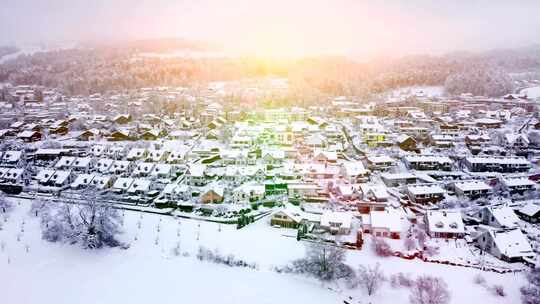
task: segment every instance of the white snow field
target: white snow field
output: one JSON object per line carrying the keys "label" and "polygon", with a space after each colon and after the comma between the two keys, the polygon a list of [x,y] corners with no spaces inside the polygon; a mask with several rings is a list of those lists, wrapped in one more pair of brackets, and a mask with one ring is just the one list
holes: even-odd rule
{"label": "white snow field", "polygon": [[531,99],[540,98],[540,86],[535,86],[537,87],[532,87],[524,89],[520,91],[520,94],[526,94],[528,98],[533,98]]}
{"label": "white snow field", "polygon": [[[0,293],[1,303],[85,304],[128,303],[312,303],[342,303],[346,298],[349,303],[409,303],[409,293],[408,289],[392,288],[388,282],[373,296],[368,297],[362,289],[351,289],[331,283],[323,284],[312,278],[272,272],[270,267],[282,265],[304,255],[304,245],[295,239],[295,231],[273,228],[263,219],[240,230],[233,226],[148,214],[125,212],[125,241],[132,243],[129,249],[84,250],[75,245],[49,243],[41,239],[38,218],[27,213],[31,202],[21,200],[4,223],[4,214],[0,215],[2,226],[0,233]],[[486,288],[473,283],[473,277],[480,271],[467,268],[456,267],[405,260],[397,258],[378,258],[373,255],[368,243],[362,251],[348,251],[348,261],[351,266],[379,263],[387,276],[399,272],[404,272],[416,275],[427,274],[444,277],[452,293],[451,303],[519,303],[519,287],[526,283],[522,274],[510,274],[482,273],[488,284],[502,284],[507,292],[506,298],[496,297]],[[232,254],[245,261],[258,263],[260,269],[236,268],[198,261],[194,256],[200,244],[210,249],[217,248],[223,254]],[[182,252],[188,252],[191,256],[187,257],[174,255],[171,249],[177,246],[179,239]]]}

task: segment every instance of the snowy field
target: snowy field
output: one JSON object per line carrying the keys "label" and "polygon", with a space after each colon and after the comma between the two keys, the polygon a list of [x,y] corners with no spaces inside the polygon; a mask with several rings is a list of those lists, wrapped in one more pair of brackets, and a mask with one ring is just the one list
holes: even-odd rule
{"label": "snowy field", "polygon": [[536,98],[540,98],[540,86],[536,86],[536,87],[527,88],[520,91],[520,93],[521,95],[526,94],[528,98],[532,98],[532,99]]}
{"label": "snowy field", "polygon": [[[123,239],[131,244],[130,249],[83,250],[76,246],[47,243],[40,238],[38,218],[28,214],[30,202],[21,200],[5,221],[1,215],[2,229],[0,233],[0,288],[2,303],[218,303],[275,303],[282,302],[305,303],[341,303],[351,295],[350,303],[409,303],[409,290],[391,288],[387,282],[376,295],[369,297],[360,289],[351,290],[335,284],[323,284],[313,279],[289,274],[278,274],[271,271],[271,266],[280,266],[304,254],[304,245],[295,239],[295,231],[269,227],[266,218],[238,231],[234,226],[125,211],[125,232]],[[489,284],[502,284],[508,294],[505,298],[496,298],[485,288],[473,283],[473,277],[480,271],[465,268],[426,263],[395,258],[378,258],[373,255],[368,242],[362,251],[348,251],[348,263],[352,266],[379,262],[387,276],[399,272],[440,276],[445,279],[452,293],[451,303],[519,303],[519,287],[526,284],[522,274],[508,274],[482,273]],[[235,268],[198,261],[194,256],[201,245],[259,265],[259,269]],[[173,250],[179,242],[182,252],[189,253],[189,257],[173,255]]]}
{"label": "snowy field", "polygon": [[393,96],[405,96],[416,95],[430,97],[436,97],[444,95],[444,87],[440,86],[410,86],[408,87],[403,87],[392,91],[391,94]]}

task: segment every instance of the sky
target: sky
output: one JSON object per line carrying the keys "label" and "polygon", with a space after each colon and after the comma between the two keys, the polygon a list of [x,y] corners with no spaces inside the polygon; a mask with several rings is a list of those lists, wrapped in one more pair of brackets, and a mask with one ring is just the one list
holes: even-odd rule
{"label": "sky", "polygon": [[69,41],[168,38],[175,37],[218,43],[228,52],[235,52],[266,55],[300,56],[310,54],[336,54],[363,57],[416,54],[438,54],[455,51],[478,51],[497,48],[519,47],[540,43],[540,0],[432,0],[275,0],[271,1],[247,0],[0,0],[0,44],[25,44],[37,42],[44,43]]}

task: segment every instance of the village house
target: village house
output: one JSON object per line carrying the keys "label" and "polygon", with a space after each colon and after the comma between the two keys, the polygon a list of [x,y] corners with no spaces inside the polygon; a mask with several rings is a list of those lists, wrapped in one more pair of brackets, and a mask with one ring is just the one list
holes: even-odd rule
{"label": "village house", "polygon": [[185,163],[186,151],[182,150],[172,150],[169,154],[166,161],[171,164],[181,164]]}
{"label": "village house", "polygon": [[348,235],[351,231],[352,225],[352,217],[351,213],[346,212],[330,211],[326,211],[321,214],[320,220],[320,227],[332,234]]}
{"label": "village house", "polygon": [[207,166],[206,165],[198,164],[191,164],[187,169],[186,174],[185,172],[186,179],[186,183],[191,186],[202,186],[206,185],[208,181],[207,178],[206,174],[207,170]]}
{"label": "village house", "polygon": [[77,176],[74,181],[70,186],[73,189],[81,189],[86,188],[91,185],[94,178],[95,178],[95,174],[81,174]]}
{"label": "village house", "polygon": [[203,204],[219,203],[223,202],[224,198],[224,191],[225,191],[224,187],[217,185],[209,185],[202,193],[200,197],[200,202]]}
{"label": "village house", "polygon": [[316,150],[313,154],[313,160],[318,163],[324,164],[329,163],[335,164],[336,163],[338,158],[337,153],[337,152],[332,151]]}
{"label": "village house", "polygon": [[369,155],[365,158],[365,162],[368,169],[372,171],[379,170],[386,170],[395,164],[395,160],[388,156],[384,155],[379,155],[377,156],[373,155]]}
{"label": "village house", "polygon": [[148,176],[153,172],[154,168],[156,165],[155,163],[147,162],[141,162],[136,165],[132,173],[132,176],[135,177],[141,177]]}
{"label": "village house", "polygon": [[316,223],[320,223],[320,215],[309,213],[303,211],[298,207],[287,203],[286,207],[273,213],[270,219],[270,225],[285,228],[291,228],[296,229],[301,223],[312,224]]}
{"label": "village house", "polygon": [[72,169],[77,172],[89,173],[94,167],[96,160],[90,157],[77,157],[73,162],[71,166]]}
{"label": "village house", "polygon": [[396,137],[395,141],[397,146],[401,149],[405,151],[412,152],[414,152],[418,150],[417,145],[417,141],[413,138],[412,137],[405,134],[401,134]]}
{"label": "village house", "polygon": [[294,184],[288,184],[288,194],[289,198],[296,198],[315,197],[317,196],[320,189],[318,185],[310,183],[298,183]]}
{"label": "village house", "polygon": [[111,188],[116,180],[116,178],[112,176],[104,175],[102,176],[94,176],[94,177],[91,183],[92,187],[93,187],[99,190],[102,190]]}
{"label": "village house", "polygon": [[417,177],[414,175],[410,173],[406,172],[402,172],[400,173],[383,173],[380,175],[383,182],[387,187],[396,187],[406,185],[413,184],[417,182]]}
{"label": "village house", "polygon": [[36,142],[41,140],[42,138],[42,134],[38,131],[21,131],[17,136],[17,138],[22,140],[25,142]]}
{"label": "village house", "polygon": [[426,229],[429,236],[433,238],[463,238],[465,235],[465,227],[460,212],[456,211],[436,210],[431,210],[426,212],[424,216],[424,220],[426,224]]}
{"label": "village house", "polygon": [[367,171],[361,161],[345,161],[341,163],[340,170],[339,174],[345,178],[350,184],[365,182],[368,178],[370,173],[368,169]]}
{"label": "village house", "polygon": [[394,211],[384,210],[386,211],[372,211],[367,214],[362,214],[362,229],[363,233],[370,234],[376,237],[386,237],[394,239],[400,239],[404,226],[406,220],[398,213]]}
{"label": "village house", "polygon": [[453,186],[456,196],[461,198],[476,199],[480,197],[485,197],[492,194],[492,187],[482,181],[476,180],[470,180],[468,181],[464,181],[454,182]]}
{"label": "village house", "polygon": [[507,177],[505,178],[501,178],[501,182],[503,186],[503,188],[511,194],[523,194],[527,191],[530,191],[535,189],[536,184],[531,180],[526,177]]}
{"label": "village house", "polygon": [[4,168],[2,169],[7,169],[2,174],[0,170],[0,181],[6,184],[17,185],[23,185],[27,183],[29,179],[29,176],[28,171],[23,168]]}
{"label": "village house", "polygon": [[463,163],[469,171],[474,172],[496,172],[505,173],[524,172],[528,171],[531,167],[530,162],[526,158],[522,157],[497,157],[493,156],[485,157],[480,157],[476,156],[474,157],[464,157]]}
{"label": "village house", "polygon": [[1,162],[0,162],[2,166],[13,167],[18,167],[24,165],[25,163],[26,153],[25,155],[24,151],[18,151],[10,150],[4,152],[1,159]]}
{"label": "village house", "polygon": [[509,207],[504,206],[502,207],[484,207],[478,211],[476,215],[482,224],[490,226],[496,228],[514,228],[518,227],[519,219],[514,211]]}
{"label": "village house", "polygon": [[148,153],[147,161],[158,162],[165,161],[167,158],[170,152],[168,150],[164,149],[161,149],[157,150],[150,150]]}
{"label": "village house", "polygon": [[516,214],[521,218],[526,221],[532,223],[538,223],[540,220],[540,206],[536,204],[530,203],[529,203],[524,206],[516,210]]}
{"label": "village house", "polygon": [[450,158],[445,156],[423,155],[408,155],[403,158],[405,163],[409,169],[420,170],[436,170],[451,171],[453,162]]}
{"label": "village house", "polygon": [[142,178],[136,178],[131,185],[127,191],[128,195],[134,195],[138,196],[142,198],[146,198],[150,196],[150,191],[153,190],[153,182],[150,180]]}
{"label": "village house", "polygon": [[155,178],[160,179],[170,179],[176,176],[176,167],[170,164],[156,164],[152,171],[150,175]]}
{"label": "village house", "polygon": [[126,177],[122,177],[116,179],[112,186],[112,190],[116,193],[123,194],[127,193],[128,190],[132,185],[135,179]]}
{"label": "village house", "polygon": [[126,176],[130,175],[133,170],[135,163],[134,162],[126,161],[114,161],[112,165],[110,166],[109,173],[114,174],[120,176]]}
{"label": "village house", "polygon": [[68,187],[69,187],[74,180],[75,176],[70,170],[66,171],[56,170],[50,179],[49,182],[50,185],[61,188]]}
{"label": "village house", "polygon": [[496,230],[498,229],[486,229],[477,236],[475,239],[479,248],[506,262],[516,262],[523,261],[524,258],[533,257],[535,254],[529,242],[521,230],[517,229]]}
{"label": "village house", "polygon": [[527,135],[519,133],[520,134],[511,133],[507,133],[509,134],[505,134],[503,140],[503,144],[506,148],[510,149],[514,149],[518,150],[522,149],[526,149],[529,147],[530,141]]}
{"label": "village house", "polygon": [[148,155],[148,150],[143,148],[132,148],[128,153],[126,159],[130,161],[141,160],[145,159]]}
{"label": "village house", "polygon": [[246,203],[255,202],[260,200],[264,198],[265,194],[265,188],[264,184],[252,183],[247,183],[249,184],[244,184],[236,188],[232,192],[232,201],[235,203]]}
{"label": "village house", "polygon": [[50,181],[52,177],[55,172],[55,170],[51,169],[42,169],[44,170],[39,171],[35,178],[38,181],[39,185],[45,186],[49,186],[50,185]]}
{"label": "village house", "polygon": [[108,173],[110,169],[115,161],[113,159],[109,159],[103,158],[97,160],[95,165],[95,169],[100,173]]}
{"label": "village house", "polygon": [[420,184],[416,185],[407,185],[406,192],[409,198],[413,203],[422,204],[436,203],[444,199],[445,190],[436,184]]}

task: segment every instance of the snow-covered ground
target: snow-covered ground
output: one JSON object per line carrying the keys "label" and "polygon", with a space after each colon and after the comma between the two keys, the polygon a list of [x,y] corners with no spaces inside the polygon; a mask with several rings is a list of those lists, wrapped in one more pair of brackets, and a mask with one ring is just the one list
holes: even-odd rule
{"label": "snow-covered ground", "polygon": [[531,99],[540,98],[540,86],[535,86],[537,87],[532,87],[524,89],[520,91],[520,95],[526,94],[528,98],[533,98]]}
{"label": "snow-covered ground", "polygon": [[[125,240],[131,244],[130,249],[107,249],[95,251],[83,250],[76,246],[47,243],[40,238],[38,218],[28,214],[29,201],[21,201],[9,215],[6,223],[1,216],[2,228],[0,232],[0,288],[2,303],[227,303],[269,303],[284,302],[307,303],[341,303],[350,295],[355,299],[349,303],[408,303],[409,290],[403,289],[392,289],[388,282],[374,297],[369,297],[360,289],[351,290],[331,284],[324,285],[314,279],[293,275],[273,273],[269,268],[282,265],[304,255],[304,245],[295,239],[295,231],[270,227],[265,218],[238,231],[235,226],[125,211]],[[502,284],[509,295],[504,298],[496,298],[485,288],[473,283],[473,277],[480,271],[467,268],[455,267],[394,258],[380,258],[373,256],[368,239],[366,245],[362,251],[349,251],[347,261],[352,266],[380,263],[386,275],[403,272],[415,275],[426,274],[444,277],[452,293],[452,303],[519,303],[519,287],[526,284],[522,274],[510,274],[482,273],[489,284]],[[217,249],[223,254],[232,254],[248,262],[256,262],[260,269],[234,268],[199,261],[193,257],[200,245],[213,249]],[[179,241],[182,252],[188,252],[190,257],[176,256],[171,252]]]}
{"label": "snow-covered ground", "polygon": [[416,95],[420,96],[433,97],[442,96],[444,93],[444,87],[440,86],[411,86],[409,87],[403,87],[392,91],[392,95],[395,96],[403,96]]}

